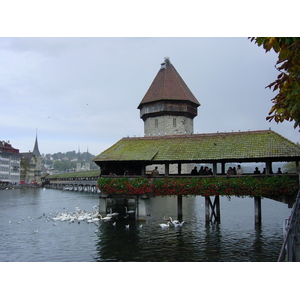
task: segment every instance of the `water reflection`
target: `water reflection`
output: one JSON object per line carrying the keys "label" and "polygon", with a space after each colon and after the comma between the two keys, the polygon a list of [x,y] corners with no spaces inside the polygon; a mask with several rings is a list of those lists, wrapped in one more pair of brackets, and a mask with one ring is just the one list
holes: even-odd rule
{"label": "water reflection", "polygon": [[205,225],[205,218],[204,197],[183,197],[183,219],[186,223],[181,227],[174,227],[162,229],[158,224],[167,222],[163,219],[168,217],[177,218],[177,197],[159,197],[150,199],[145,202],[147,216],[146,221],[136,222],[128,219],[118,220],[114,226],[112,222],[95,224],[84,222],[77,223],[59,222],[47,221],[50,214],[66,210],[73,211],[78,204],[84,210],[91,211],[93,207],[99,203],[99,198],[95,195],[85,193],[67,192],[52,190],[20,190],[16,191],[0,191],[0,261],[131,261],[158,262],[169,261],[178,262],[257,261],[276,261],[282,244],[282,221],[291,213],[287,205],[267,199],[262,199],[262,226],[254,226],[254,206],[253,199],[247,198],[233,198],[229,202],[227,198],[221,198],[221,224]]}

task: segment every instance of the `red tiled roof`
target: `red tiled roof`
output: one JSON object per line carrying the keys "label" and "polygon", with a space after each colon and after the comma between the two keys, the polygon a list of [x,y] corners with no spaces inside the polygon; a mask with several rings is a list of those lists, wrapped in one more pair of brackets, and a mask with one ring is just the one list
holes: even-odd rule
{"label": "red tiled roof", "polygon": [[162,66],[142,100],[137,108],[140,108],[143,104],[160,100],[183,100],[190,101],[199,106],[200,104],[176,70],[174,66],[170,63],[169,59],[165,59],[165,61]]}

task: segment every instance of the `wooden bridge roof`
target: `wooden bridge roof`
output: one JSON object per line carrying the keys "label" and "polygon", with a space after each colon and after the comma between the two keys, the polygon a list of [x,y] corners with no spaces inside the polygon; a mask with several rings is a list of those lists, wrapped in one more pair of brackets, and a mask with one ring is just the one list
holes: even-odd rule
{"label": "wooden bridge roof", "polygon": [[270,159],[273,161],[293,161],[300,160],[300,147],[294,143],[275,132],[270,130],[263,130],[259,131],[236,132],[183,135],[124,138],[94,158],[93,161],[99,165],[105,162],[149,162],[153,163],[198,162],[231,161],[251,161],[256,162]]}
{"label": "wooden bridge roof", "polygon": [[159,70],[157,74],[145,95],[137,108],[141,108],[143,104],[160,100],[181,100],[190,101],[198,106],[201,105],[200,104],[188,87],[168,58],[166,58],[162,68]]}

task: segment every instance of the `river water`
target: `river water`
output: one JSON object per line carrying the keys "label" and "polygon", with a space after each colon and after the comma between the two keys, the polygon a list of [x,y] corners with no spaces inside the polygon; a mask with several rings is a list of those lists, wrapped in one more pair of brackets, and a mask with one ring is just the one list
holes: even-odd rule
{"label": "river water", "polygon": [[[205,214],[204,197],[183,197],[183,218],[186,222],[182,227],[162,229],[158,224],[165,223],[164,216],[176,218],[177,210],[177,199],[173,197],[158,197],[146,200],[147,220],[138,222],[125,220],[117,222],[115,227],[111,222],[89,223],[85,222],[53,221],[53,217],[60,212],[76,212],[76,207],[91,212],[95,206],[99,205],[99,195],[90,193],[45,189],[16,189],[12,190],[0,190],[0,262],[100,262],[104,261],[143,262],[270,262],[277,260],[283,240],[282,222],[290,215],[291,209],[285,204],[268,199],[262,199],[262,226],[255,229],[254,220],[254,202],[252,198],[220,197],[221,215],[221,224],[205,226]],[[125,228],[128,223],[130,228]]]}

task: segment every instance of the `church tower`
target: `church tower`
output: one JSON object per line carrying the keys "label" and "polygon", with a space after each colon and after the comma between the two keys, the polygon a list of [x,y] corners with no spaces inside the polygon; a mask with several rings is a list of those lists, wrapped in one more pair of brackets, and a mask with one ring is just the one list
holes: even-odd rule
{"label": "church tower", "polygon": [[31,152],[36,156],[41,156],[38,146],[37,134],[36,133],[36,137],[33,151]]}
{"label": "church tower", "polygon": [[148,90],[139,105],[140,115],[144,122],[144,136],[176,135],[193,134],[194,130],[193,120],[196,115],[197,117],[197,109],[200,104],[171,63],[169,58],[165,58],[164,62],[161,65],[161,67]]}
{"label": "church tower", "polygon": [[33,150],[34,151],[30,152],[19,153],[23,156],[21,157],[20,174],[20,180],[22,180],[28,183],[36,183],[40,184],[41,182],[41,175],[42,157],[39,150],[38,143],[37,134],[36,132],[36,137]]}

